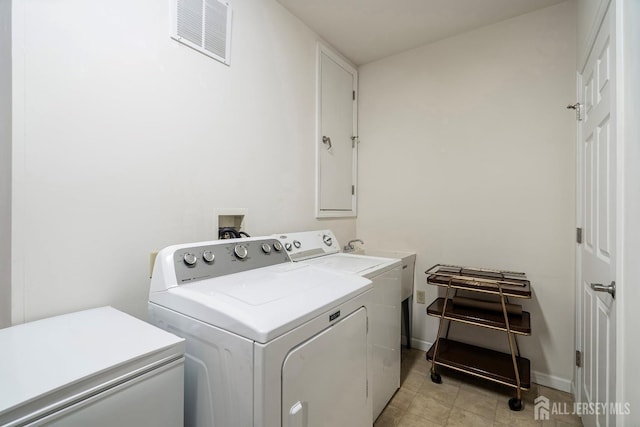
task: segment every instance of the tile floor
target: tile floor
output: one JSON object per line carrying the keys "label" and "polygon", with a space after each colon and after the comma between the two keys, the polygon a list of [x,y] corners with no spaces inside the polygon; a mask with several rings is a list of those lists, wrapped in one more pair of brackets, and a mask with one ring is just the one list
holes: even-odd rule
{"label": "tile floor", "polygon": [[531,389],[522,396],[525,406],[524,410],[517,412],[509,410],[508,399],[514,396],[514,389],[478,379],[449,370],[439,369],[442,379],[442,384],[436,384],[431,381],[429,374],[430,363],[426,361],[424,351],[403,348],[402,361],[401,386],[375,423],[373,427],[386,427],[390,426],[409,427],[418,426],[423,427],[450,426],[479,427],[558,426],[583,426],[580,418],[573,415],[552,415],[549,421],[538,421],[534,419],[533,400],[539,395],[544,395],[552,402],[573,403],[573,398],[571,394],[533,384]]}

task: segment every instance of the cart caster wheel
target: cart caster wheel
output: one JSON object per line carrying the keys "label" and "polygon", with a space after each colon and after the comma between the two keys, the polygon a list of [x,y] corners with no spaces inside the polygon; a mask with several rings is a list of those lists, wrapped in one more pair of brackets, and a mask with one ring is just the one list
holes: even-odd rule
{"label": "cart caster wheel", "polygon": [[513,411],[521,411],[525,408],[524,407],[522,400],[517,398],[513,398],[509,400],[509,408]]}
{"label": "cart caster wheel", "polygon": [[441,376],[440,374],[436,372],[432,372],[431,374],[431,378],[432,382],[439,384],[443,383],[442,382]]}

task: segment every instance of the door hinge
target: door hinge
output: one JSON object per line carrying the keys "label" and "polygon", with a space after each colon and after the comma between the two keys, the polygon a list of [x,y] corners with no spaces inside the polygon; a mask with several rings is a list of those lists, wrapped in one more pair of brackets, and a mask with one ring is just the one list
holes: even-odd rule
{"label": "door hinge", "polygon": [[575,363],[577,367],[582,367],[582,355],[581,351],[577,350],[576,349],[575,356]]}
{"label": "door hinge", "polygon": [[582,235],[582,227],[581,229],[580,227],[576,229],[576,240],[578,244],[581,244],[583,240]]}
{"label": "door hinge", "polygon": [[567,105],[566,109],[571,109],[575,110],[576,116],[576,120],[581,121],[582,121],[582,105],[578,102],[574,103],[576,104],[571,104]]}
{"label": "door hinge", "polygon": [[359,143],[359,137],[357,136],[353,136],[351,137],[352,143],[352,148],[355,148],[356,143]]}
{"label": "door hinge", "polygon": [[351,187],[351,191],[352,195],[355,195],[355,185],[352,185]]}
{"label": "door hinge", "polygon": [[356,96],[355,90],[354,89],[352,92],[352,98],[355,102]]}

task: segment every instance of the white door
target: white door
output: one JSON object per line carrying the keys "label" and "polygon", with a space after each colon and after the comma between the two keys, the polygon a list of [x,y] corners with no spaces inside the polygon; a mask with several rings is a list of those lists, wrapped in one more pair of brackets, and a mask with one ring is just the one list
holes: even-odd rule
{"label": "white door", "polygon": [[319,132],[317,145],[318,149],[318,216],[355,216],[355,174],[357,149],[354,138],[356,134],[355,125],[355,95],[356,71],[339,58],[324,49],[319,50],[319,111],[318,122]]}
{"label": "white door", "polygon": [[[578,401],[590,404],[613,404],[615,400],[616,305],[614,296],[604,290],[616,280],[616,157],[617,151],[615,99],[616,95],[615,68],[615,17],[611,8],[606,14],[585,65],[580,75],[580,87],[583,118],[579,128],[579,146],[577,151],[579,168],[579,188],[578,221],[583,230],[583,239],[578,248],[578,350],[582,351],[582,367],[577,370],[579,378]],[[584,426],[614,426],[615,417],[601,410],[594,414],[586,414],[583,418]]]}
{"label": "white door", "polygon": [[365,307],[360,309],[294,349],[287,355],[282,368],[282,427],[315,427],[324,426],[331,427],[340,426],[363,427],[372,425],[372,412],[371,401],[368,396],[367,339],[367,316]]}

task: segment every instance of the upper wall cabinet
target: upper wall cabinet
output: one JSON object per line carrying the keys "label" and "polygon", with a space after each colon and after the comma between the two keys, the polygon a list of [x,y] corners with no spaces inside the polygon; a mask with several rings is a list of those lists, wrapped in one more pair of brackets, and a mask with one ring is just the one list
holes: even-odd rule
{"label": "upper wall cabinet", "polygon": [[317,99],[317,133],[316,137],[317,159],[316,201],[316,217],[356,217],[357,171],[357,150],[358,146],[357,129],[357,70],[326,47],[318,44]]}

